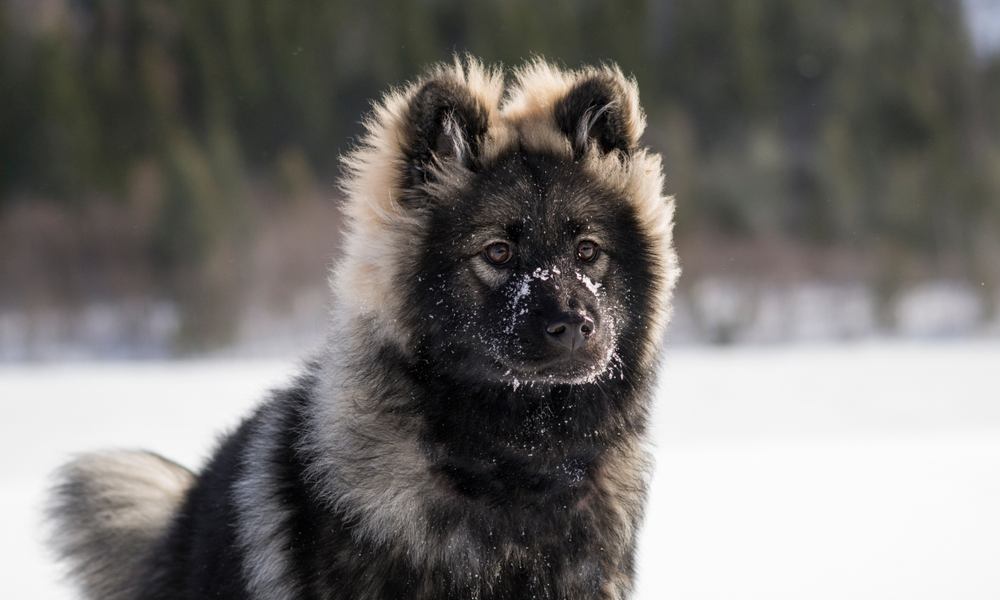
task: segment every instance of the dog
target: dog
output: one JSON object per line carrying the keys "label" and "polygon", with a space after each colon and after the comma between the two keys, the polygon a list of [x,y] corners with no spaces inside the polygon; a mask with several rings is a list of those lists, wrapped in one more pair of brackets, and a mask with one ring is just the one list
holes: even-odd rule
{"label": "dog", "polygon": [[199,474],[149,452],[127,451],[83,455],[60,469],[51,502],[56,548],[88,600],[153,600],[626,599],[632,594],[636,547],[650,472],[646,430],[678,265],[672,239],[674,200],[664,195],[661,158],[639,143],[645,124],[636,83],[613,64],[567,71],[537,58],[514,70],[508,83],[502,70],[468,57],[434,67],[413,83],[389,92],[374,108],[359,144],[344,157],[345,240],[330,280],[333,298],[328,340],[290,387],[275,393],[222,442]]}

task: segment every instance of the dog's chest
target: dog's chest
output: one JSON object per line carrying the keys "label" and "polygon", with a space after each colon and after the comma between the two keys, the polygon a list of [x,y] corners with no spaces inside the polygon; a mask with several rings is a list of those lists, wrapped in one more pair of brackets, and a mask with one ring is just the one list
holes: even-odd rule
{"label": "dog's chest", "polygon": [[[334,556],[337,565],[324,576],[322,600],[408,599],[419,600],[522,600],[528,598],[559,600],[608,600],[622,598],[629,578],[631,545],[624,543],[621,534],[634,528],[608,504],[606,496],[590,477],[582,476],[571,485],[545,485],[546,493],[523,494],[503,502],[488,493],[469,495],[452,491],[425,504],[415,516],[424,537],[419,546],[409,546],[398,539],[379,544],[353,544]],[[331,539],[328,547],[341,545]]]}

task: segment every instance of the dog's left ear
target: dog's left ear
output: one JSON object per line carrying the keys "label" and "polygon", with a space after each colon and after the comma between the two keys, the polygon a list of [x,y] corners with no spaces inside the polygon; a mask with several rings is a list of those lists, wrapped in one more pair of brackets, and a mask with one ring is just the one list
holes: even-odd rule
{"label": "dog's left ear", "polygon": [[616,68],[607,68],[582,74],[564,98],[556,104],[554,114],[557,126],[571,141],[574,153],[578,157],[584,155],[592,145],[596,145],[599,151],[606,154],[615,151],[627,156],[637,149],[639,140],[645,125],[645,118],[638,101],[638,90],[634,80],[628,79]]}
{"label": "dog's left ear", "polygon": [[404,153],[406,160],[406,187],[414,187],[433,180],[435,169],[449,161],[454,161],[467,168],[473,169],[478,163],[483,143],[489,127],[489,110],[462,80],[448,76],[438,76],[424,82],[414,94],[407,108]]}

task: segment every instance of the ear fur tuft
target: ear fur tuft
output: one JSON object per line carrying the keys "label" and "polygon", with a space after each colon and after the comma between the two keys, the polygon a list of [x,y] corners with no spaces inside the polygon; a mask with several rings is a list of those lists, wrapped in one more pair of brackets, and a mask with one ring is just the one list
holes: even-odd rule
{"label": "ear fur tuft", "polygon": [[580,156],[586,153],[593,142],[603,154],[617,151],[627,156],[636,150],[644,124],[644,117],[638,103],[637,89],[634,81],[628,79],[616,68],[605,67],[582,72],[567,93],[555,106],[554,115],[558,127],[572,142],[574,154]]}
{"label": "ear fur tuft", "polygon": [[404,119],[404,133],[403,152],[407,165],[405,186],[411,188],[433,180],[435,169],[447,161],[454,161],[469,169],[475,168],[490,124],[490,107],[484,105],[473,93],[464,82],[448,74],[439,74],[424,82],[410,100]]}

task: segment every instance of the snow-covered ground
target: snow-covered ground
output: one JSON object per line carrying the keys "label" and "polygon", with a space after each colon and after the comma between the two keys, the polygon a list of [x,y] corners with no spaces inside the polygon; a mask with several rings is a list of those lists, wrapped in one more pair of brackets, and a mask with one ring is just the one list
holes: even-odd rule
{"label": "snow-covered ground", "polygon": [[[804,347],[678,350],[669,353],[655,424],[657,468],[641,550],[639,599],[678,599],[999,598],[1000,587],[1000,341],[942,345],[858,345],[818,348]],[[293,362],[207,362],[0,366],[0,564],[4,565],[3,597],[48,600],[72,598],[41,548],[40,507],[47,474],[71,452],[114,446],[143,446],[195,466],[203,460],[218,432],[235,423],[268,387],[280,386],[294,370]]]}

